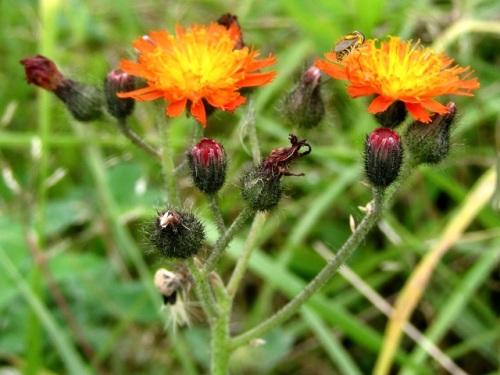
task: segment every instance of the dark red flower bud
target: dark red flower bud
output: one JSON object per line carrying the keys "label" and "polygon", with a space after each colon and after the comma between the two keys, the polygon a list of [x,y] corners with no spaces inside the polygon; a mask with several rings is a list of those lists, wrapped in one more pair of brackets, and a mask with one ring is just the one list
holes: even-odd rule
{"label": "dark red flower bud", "polygon": [[50,60],[38,54],[37,56],[24,59],[20,61],[25,67],[27,81],[47,90],[52,92],[64,103],[75,119],[84,122],[91,121],[100,118],[102,114],[103,97],[102,92],[98,91],[95,87],[70,80],[65,78],[59,71],[54,63]]}
{"label": "dark red flower bud", "polygon": [[430,123],[423,123],[418,121],[414,122],[410,125],[405,133],[405,139],[411,158],[412,163],[416,165],[423,164],[437,164],[446,158],[449,153],[450,147],[450,135],[451,129],[457,114],[457,108],[454,102],[448,102],[447,107],[449,112],[445,114],[439,115],[435,114]]}
{"label": "dark red flower bud", "polygon": [[196,187],[206,194],[213,194],[220,190],[225,181],[226,173],[226,165],[227,163],[225,151],[221,144],[214,140],[213,139],[203,138],[198,144],[194,146],[187,156],[193,181]]}
{"label": "dark red flower bud", "polygon": [[385,188],[394,182],[398,176],[402,162],[403,156],[403,150],[399,135],[394,131],[388,128],[378,128],[371,133],[366,139],[365,146],[365,173],[370,183],[375,187],[380,187]]}
{"label": "dark red flower bud", "polygon": [[310,128],[317,126],[324,116],[325,112],[325,107],[320,92],[320,82],[321,72],[317,67],[313,66],[306,70],[302,76],[301,80],[292,90],[285,99],[283,105],[284,114],[290,122],[301,127]]}
{"label": "dark red flower bud", "polygon": [[123,119],[129,116],[133,111],[135,103],[135,99],[129,98],[122,99],[115,95],[119,92],[127,92],[132,91],[136,88],[135,77],[119,69],[116,69],[109,72],[106,78],[104,87],[105,91],[108,111],[112,116],[118,119]]}
{"label": "dark red flower bud", "polygon": [[67,83],[65,78],[57,68],[57,67],[52,61],[41,55],[38,55],[33,57],[29,57],[20,61],[20,62],[25,68],[26,79],[29,84],[34,84],[49,91],[54,91]]}
{"label": "dark red flower bud", "polygon": [[176,258],[185,259],[195,255],[202,246],[205,237],[204,226],[193,214],[186,212],[166,209],[165,211],[159,212],[153,223],[150,232],[149,240],[158,251],[164,256],[168,258]]}

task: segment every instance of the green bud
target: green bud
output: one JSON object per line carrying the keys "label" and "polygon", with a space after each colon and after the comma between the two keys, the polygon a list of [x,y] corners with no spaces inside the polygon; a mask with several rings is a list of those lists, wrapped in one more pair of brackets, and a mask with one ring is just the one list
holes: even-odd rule
{"label": "green bud", "polygon": [[126,73],[119,69],[116,69],[109,72],[105,80],[104,87],[106,98],[108,112],[117,119],[124,119],[132,114],[135,104],[135,100],[131,98],[119,98],[116,94],[120,92],[127,92],[132,91],[136,88],[135,81],[135,77]]}
{"label": "green bud", "polygon": [[321,73],[319,69],[313,66],[306,70],[302,76],[300,81],[292,90],[285,99],[283,106],[284,114],[291,123],[306,128],[312,128],[317,126],[323,118],[325,113],[325,107],[320,92],[320,81]]}
{"label": "green bud", "polygon": [[413,163],[416,165],[423,164],[436,164],[442,161],[448,156],[450,148],[450,132],[456,116],[457,110],[455,103],[451,102],[446,105],[449,112],[441,115],[435,115],[433,119],[430,123],[424,123],[417,121],[413,122],[408,128],[404,138]]}
{"label": "green bud", "polygon": [[167,210],[159,213],[151,226],[149,240],[160,253],[167,258],[171,258],[186,259],[195,255],[202,246],[205,238],[205,232],[203,224],[191,213],[173,210]]}
{"label": "green bud", "polygon": [[[281,197],[282,191],[280,180],[282,176],[302,176],[305,174],[293,174],[288,171],[290,163],[294,160],[305,156],[311,152],[311,148],[305,139],[300,141],[295,135],[290,134],[289,139],[291,143],[291,147],[282,147],[273,149],[267,159],[259,166],[251,170],[240,179],[240,186],[243,198],[251,208],[257,211],[268,211],[274,208],[278,203]],[[307,151],[299,152],[302,147],[306,147]]]}

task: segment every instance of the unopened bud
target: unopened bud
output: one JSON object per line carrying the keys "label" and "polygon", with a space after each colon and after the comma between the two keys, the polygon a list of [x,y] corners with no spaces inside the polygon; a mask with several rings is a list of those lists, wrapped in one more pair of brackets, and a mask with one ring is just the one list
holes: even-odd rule
{"label": "unopened bud", "polygon": [[20,61],[20,62],[25,68],[26,79],[29,84],[34,84],[46,90],[53,92],[57,89],[66,84],[66,79],[58,69],[54,62],[41,55],[38,55],[33,57],[29,57]]}
{"label": "unopened bud", "polygon": [[20,61],[25,67],[27,81],[47,90],[52,92],[64,103],[75,119],[84,122],[95,120],[102,116],[102,110],[103,98],[102,93],[92,86],[73,81],[64,77],[53,62],[41,55],[24,59]]}
{"label": "unopened bud", "polygon": [[223,146],[213,139],[203,138],[199,143],[195,145],[187,155],[191,173],[195,186],[203,192],[207,194],[213,194],[220,190],[224,183],[226,176],[226,165],[227,163],[226,156]]}
{"label": "unopened bud", "polygon": [[[294,160],[305,156],[311,152],[311,146],[304,140],[299,141],[295,135],[290,134],[289,137],[291,143],[291,147],[282,147],[273,149],[267,159],[259,166],[253,169],[241,178],[240,183],[243,198],[251,208],[257,211],[268,211],[274,208],[278,203],[281,197],[282,191],[280,180],[282,176],[302,176],[305,174],[293,174],[288,171],[290,163]],[[302,147],[306,147],[307,151],[299,152]]]}
{"label": "unopened bud", "polygon": [[204,226],[193,214],[174,210],[166,210],[159,213],[153,223],[150,232],[149,240],[158,251],[164,256],[168,258],[175,258],[186,259],[195,255],[202,246],[205,236]]}
{"label": "unopened bud", "polygon": [[252,209],[256,211],[268,211],[277,206],[282,194],[282,189],[279,175],[273,175],[269,170],[265,170],[260,166],[251,170],[240,179],[240,186],[243,198]]}
{"label": "unopened bud", "polygon": [[313,66],[306,70],[302,76],[300,81],[292,90],[285,99],[283,104],[284,114],[290,122],[304,128],[312,128],[318,125],[324,116],[325,112],[325,107],[320,92],[320,82],[321,72],[317,67]]}
{"label": "unopened bud", "polygon": [[135,103],[135,100],[131,98],[126,98],[122,99],[115,95],[119,92],[125,92],[132,91],[136,88],[135,81],[135,77],[119,69],[116,69],[109,72],[105,80],[104,88],[107,102],[107,109],[110,114],[117,119],[123,119],[129,116],[133,111]]}
{"label": "unopened bud", "polygon": [[385,188],[394,182],[398,176],[402,162],[403,156],[403,150],[399,135],[393,130],[386,128],[378,128],[371,133],[366,139],[365,146],[365,172],[368,180],[373,185],[371,186]]}
{"label": "unopened bud", "polygon": [[405,120],[407,113],[406,107],[404,102],[397,100],[388,107],[385,111],[381,112],[375,114],[375,117],[379,123],[383,127],[390,128],[394,128],[399,125]]}
{"label": "unopened bud", "polygon": [[424,164],[437,164],[446,158],[449,153],[450,145],[450,131],[456,117],[457,109],[456,104],[450,101],[447,105],[448,113],[439,115],[435,115],[430,123],[414,122],[409,126],[405,134],[405,140],[408,147],[408,150],[411,155],[411,160],[415,165]]}

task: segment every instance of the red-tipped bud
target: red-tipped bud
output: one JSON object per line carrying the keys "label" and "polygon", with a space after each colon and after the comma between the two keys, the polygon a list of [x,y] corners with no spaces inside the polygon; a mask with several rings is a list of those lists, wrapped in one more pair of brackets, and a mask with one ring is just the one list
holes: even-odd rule
{"label": "red-tipped bud", "polygon": [[95,87],[70,80],[65,78],[59,71],[54,63],[50,60],[38,54],[37,56],[24,59],[20,61],[25,67],[27,81],[54,93],[66,106],[76,120],[84,122],[95,120],[101,117],[103,100],[102,92],[98,91]]}
{"label": "red-tipped bud", "polygon": [[312,128],[318,125],[325,113],[325,107],[320,94],[320,82],[321,72],[317,67],[313,66],[306,70],[302,76],[300,81],[292,90],[285,99],[283,106],[284,114],[290,122],[299,126],[299,127]]}
{"label": "red-tipped bud", "polygon": [[66,84],[66,79],[57,68],[57,67],[52,61],[41,55],[38,55],[33,57],[29,57],[20,61],[20,62],[25,68],[26,79],[29,84],[33,84],[49,91],[54,91]]}
{"label": "red-tipped bud", "polygon": [[227,161],[225,151],[221,144],[214,140],[213,139],[203,138],[199,143],[195,145],[187,155],[191,173],[195,186],[203,192],[207,194],[213,194],[220,190],[224,183],[226,175],[226,167]]}
{"label": "red-tipped bud", "polygon": [[435,115],[430,123],[424,123],[416,121],[409,126],[405,134],[405,139],[411,158],[412,163],[416,165],[423,164],[437,164],[446,158],[449,153],[450,145],[450,132],[457,113],[457,107],[452,101],[447,104],[448,113],[440,115]]}
{"label": "red-tipped bud", "polygon": [[403,156],[403,150],[399,135],[393,130],[386,128],[378,128],[371,133],[366,139],[365,146],[365,173],[370,183],[375,187],[385,188],[395,181],[398,176],[402,162]]}
{"label": "red-tipped bud", "polygon": [[108,112],[114,117],[118,119],[123,119],[129,116],[133,111],[135,103],[135,99],[129,98],[122,99],[115,95],[119,92],[125,92],[132,91],[136,88],[135,81],[135,77],[119,69],[116,69],[109,72],[105,80],[104,88],[105,90]]}

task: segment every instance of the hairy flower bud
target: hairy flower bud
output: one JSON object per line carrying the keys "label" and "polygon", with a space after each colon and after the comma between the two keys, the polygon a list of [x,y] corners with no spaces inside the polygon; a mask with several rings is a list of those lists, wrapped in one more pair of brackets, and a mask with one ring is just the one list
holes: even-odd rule
{"label": "hairy flower bud", "polygon": [[213,139],[203,138],[199,143],[195,145],[187,155],[191,173],[195,186],[203,192],[207,194],[213,194],[220,190],[225,181],[226,173],[226,165],[227,163],[226,156],[223,146]]}
{"label": "hairy flower bud", "polygon": [[382,127],[390,128],[394,128],[399,125],[405,120],[407,113],[406,107],[404,102],[397,100],[388,107],[385,111],[376,113],[374,116]]}
{"label": "hairy flower bud", "polygon": [[398,176],[402,162],[403,154],[403,150],[399,135],[394,131],[388,128],[378,128],[371,133],[366,139],[365,146],[365,172],[368,180],[373,185],[371,186],[385,188],[394,182]]}
{"label": "hairy flower bud", "polygon": [[413,122],[408,128],[405,134],[405,140],[413,163],[417,165],[422,164],[437,164],[446,158],[449,153],[450,145],[450,131],[456,117],[457,108],[454,102],[449,102],[447,106],[449,113],[438,115],[434,115],[430,123],[424,123],[417,121]]}
{"label": "hairy flower bud", "polygon": [[52,61],[40,55],[21,60],[21,64],[24,64],[27,81],[54,93],[66,106],[76,120],[84,122],[95,120],[102,116],[102,110],[103,98],[102,93],[92,86],[73,81],[64,77]]}
{"label": "hairy flower bud", "polygon": [[126,98],[122,99],[115,95],[119,92],[125,92],[134,90],[136,88],[135,81],[135,77],[129,74],[124,72],[120,69],[116,69],[109,72],[105,80],[104,87],[106,98],[108,112],[114,117],[120,120],[125,118],[132,114],[135,104],[135,100],[131,98]]}
{"label": "hairy flower bud", "polygon": [[[310,153],[311,149],[310,145],[304,140],[299,141],[295,135],[290,134],[289,137],[291,143],[291,147],[282,147],[273,149],[268,157],[263,163],[246,174],[240,180],[240,186],[243,198],[251,208],[257,211],[268,211],[274,208],[278,203],[281,197],[282,191],[280,180],[282,176],[303,176],[304,174],[291,174],[288,169],[291,162]],[[299,152],[302,147],[306,147],[307,150],[301,153]]]}
{"label": "hairy flower bud", "polygon": [[164,256],[168,258],[175,258],[186,259],[195,255],[202,246],[205,236],[204,226],[193,214],[185,212],[173,210],[167,210],[159,212],[152,226],[149,237],[150,241],[157,250]]}
{"label": "hairy flower bud", "polygon": [[324,116],[325,112],[325,106],[320,94],[320,82],[321,72],[317,67],[313,66],[306,70],[302,76],[300,81],[292,90],[285,99],[283,104],[284,114],[290,122],[304,128],[312,128],[318,125]]}

